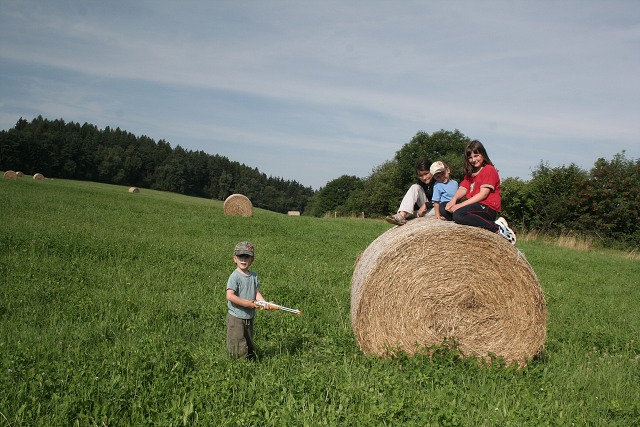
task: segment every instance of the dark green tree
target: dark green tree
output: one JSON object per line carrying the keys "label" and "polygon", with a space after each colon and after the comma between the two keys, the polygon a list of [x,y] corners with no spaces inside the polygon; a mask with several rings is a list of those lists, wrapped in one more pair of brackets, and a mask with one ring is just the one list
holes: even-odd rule
{"label": "dark green tree", "polygon": [[405,189],[410,185],[416,181],[415,166],[416,162],[423,158],[432,161],[442,160],[450,166],[452,177],[457,180],[461,180],[463,173],[462,167],[463,163],[464,150],[470,139],[457,130],[451,131],[440,130],[431,134],[424,132],[419,132],[406,144],[396,153],[395,158],[397,169],[395,176],[394,186]]}
{"label": "dark green tree", "polygon": [[396,212],[401,199],[409,186],[401,187],[393,185],[394,177],[397,173],[398,169],[397,161],[388,161],[374,168],[371,174],[363,183],[362,189],[352,196],[359,201],[359,212],[365,212],[365,215],[374,217],[384,216],[390,213]]}
{"label": "dark green tree", "polygon": [[508,220],[511,227],[519,231],[524,231],[527,229],[526,224],[533,224],[537,213],[535,207],[535,198],[532,192],[532,185],[518,178],[508,178],[501,182],[501,187],[502,215]]}
{"label": "dark green tree", "polygon": [[569,231],[574,218],[575,210],[569,206],[569,199],[578,189],[587,176],[586,172],[573,163],[568,166],[551,168],[542,161],[532,173],[532,179],[529,184],[531,188],[529,193],[533,200],[529,200],[527,204],[533,207],[536,213],[526,225],[528,229],[534,229],[553,234]]}
{"label": "dark green tree", "polygon": [[231,187],[233,182],[233,178],[232,174],[224,170],[220,174],[218,181],[218,190],[217,199],[224,200],[234,192],[231,191]]}
{"label": "dark green tree", "polygon": [[572,194],[568,194],[567,209],[573,213],[571,222],[567,226],[587,234],[595,235],[608,245],[619,245],[640,247],[640,159],[636,160],[627,159],[624,151],[615,155],[610,162],[602,158],[597,159],[588,177],[580,182],[576,191]]}
{"label": "dark green tree", "polygon": [[118,145],[104,145],[99,149],[98,156],[100,162],[97,167],[98,171],[98,181],[106,183],[119,184],[124,184],[125,179],[124,164],[124,149]]}
{"label": "dark green tree", "polygon": [[329,212],[335,212],[339,210],[341,214],[345,215],[345,204],[353,192],[362,185],[361,179],[355,176],[344,175],[329,182],[326,186],[321,188],[316,192],[311,201],[308,210],[308,214],[316,216],[321,216]]}

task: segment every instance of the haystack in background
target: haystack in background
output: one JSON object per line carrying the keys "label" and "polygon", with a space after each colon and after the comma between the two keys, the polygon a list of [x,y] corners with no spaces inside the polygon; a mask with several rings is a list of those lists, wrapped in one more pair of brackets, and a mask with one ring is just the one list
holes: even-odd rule
{"label": "haystack in background", "polygon": [[252,217],[253,213],[253,207],[251,201],[245,196],[241,194],[231,194],[224,202],[224,214],[230,216]]}
{"label": "haystack in background", "polygon": [[20,171],[16,171],[16,176],[19,177],[23,177],[24,175],[24,173]]}
{"label": "haystack in background", "polygon": [[421,218],[410,221],[405,225],[390,229],[370,244],[357,261],[352,279],[351,296],[351,323],[357,343],[364,353],[384,356],[399,350],[412,355],[421,348],[442,344],[446,340],[454,340],[464,356],[484,359],[493,355],[504,358],[507,363],[518,362],[522,364],[542,350],[546,336],[546,308],[543,294],[537,277],[522,253],[500,236],[479,228],[459,225],[454,223]]}
{"label": "haystack in background", "polygon": [[139,193],[140,191],[138,187],[130,187],[128,191],[128,192],[133,193]]}
{"label": "haystack in background", "polygon": [[4,172],[3,177],[5,179],[11,180],[15,180],[17,179],[17,175],[15,171],[11,170],[8,170]]}
{"label": "haystack in background", "polygon": [[44,180],[44,175],[40,173],[37,173],[33,175],[33,179],[39,181]]}

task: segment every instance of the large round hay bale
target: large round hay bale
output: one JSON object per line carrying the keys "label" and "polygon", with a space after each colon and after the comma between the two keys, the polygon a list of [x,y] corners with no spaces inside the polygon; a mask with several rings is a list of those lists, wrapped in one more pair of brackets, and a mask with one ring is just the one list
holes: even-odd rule
{"label": "large round hay bale", "polygon": [[463,356],[485,359],[495,356],[502,357],[508,363],[518,362],[522,365],[542,350],[546,336],[546,307],[539,281],[523,254],[502,237],[483,229],[442,221],[420,218],[390,229],[370,244],[357,261],[352,279],[351,296],[351,321],[356,341],[364,353],[384,356],[400,351],[411,355],[423,348],[439,345],[446,341],[454,340]]}
{"label": "large round hay bale", "polygon": [[19,177],[23,177],[24,175],[24,173],[20,171],[16,171],[16,176]]}
{"label": "large round hay bale", "polygon": [[33,175],[33,179],[39,181],[44,180],[44,175],[40,173],[37,173]]}
{"label": "large round hay bale", "polygon": [[253,207],[251,201],[245,196],[241,194],[231,194],[224,202],[224,214],[229,216],[233,216],[250,217],[253,215]]}
{"label": "large round hay bale", "polygon": [[128,191],[128,192],[133,193],[139,193],[139,191],[140,191],[138,187],[130,187]]}
{"label": "large round hay bale", "polygon": [[17,179],[17,175],[15,171],[11,170],[8,170],[4,172],[3,177],[5,179],[11,180],[15,180]]}

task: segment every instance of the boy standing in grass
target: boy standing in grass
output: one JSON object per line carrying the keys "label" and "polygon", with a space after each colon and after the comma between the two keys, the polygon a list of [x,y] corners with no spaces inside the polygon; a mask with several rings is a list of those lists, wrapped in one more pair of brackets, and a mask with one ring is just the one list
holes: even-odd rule
{"label": "boy standing in grass", "polygon": [[226,343],[228,355],[238,358],[248,358],[254,361],[257,357],[253,339],[255,310],[257,306],[254,301],[265,301],[259,290],[259,282],[257,274],[249,269],[254,259],[254,247],[252,243],[244,241],[235,245],[233,260],[237,267],[228,278],[226,289],[226,295],[228,308],[227,323],[227,336]]}

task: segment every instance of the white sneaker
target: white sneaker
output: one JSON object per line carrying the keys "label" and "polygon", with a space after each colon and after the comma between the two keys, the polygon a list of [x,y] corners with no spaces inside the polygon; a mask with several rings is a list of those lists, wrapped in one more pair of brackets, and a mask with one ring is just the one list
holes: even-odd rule
{"label": "white sneaker", "polygon": [[516,245],[516,236],[512,229],[508,225],[507,221],[503,217],[499,217],[495,222],[499,227],[498,233],[502,236],[506,238],[512,245]]}

